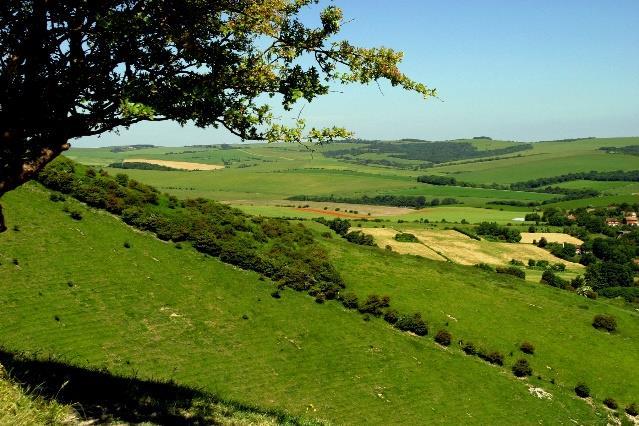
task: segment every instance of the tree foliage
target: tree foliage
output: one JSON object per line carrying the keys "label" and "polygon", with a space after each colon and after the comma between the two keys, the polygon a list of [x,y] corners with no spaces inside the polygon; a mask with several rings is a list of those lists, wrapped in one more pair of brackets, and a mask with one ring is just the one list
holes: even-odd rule
{"label": "tree foliage", "polygon": [[126,0],[85,1],[4,0],[0,7],[0,195],[30,179],[50,161],[69,147],[69,139],[99,134],[144,121],[172,120],[184,125],[223,127],[241,138],[318,143],[349,136],[350,132],[341,128],[307,129],[303,117],[290,126],[278,121],[271,106],[276,102],[289,111],[302,99],[310,101],[329,92],[330,84],[370,83],[381,79],[427,97],[435,95],[435,91],[409,78],[398,69],[403,53],[387,48],[364,48],[337,38],[343,24],[342,10],[332,4],[322,10],[318,26],[305,25],[300,16],[320,0]]}

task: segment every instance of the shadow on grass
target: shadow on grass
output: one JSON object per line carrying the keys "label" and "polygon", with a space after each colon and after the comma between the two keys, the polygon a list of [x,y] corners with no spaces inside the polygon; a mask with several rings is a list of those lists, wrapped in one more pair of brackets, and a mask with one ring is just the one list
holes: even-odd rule
{"label": "shadow on grass", "polygon": [[52,359],[38,359],[18,353],[10,352],[0,348],[0,363],[5,369],[10,377],[26,389],[44,398],[73,406],[81,417],[99,423],[123,422],[130,423],[140,423],[147,422],[166,425],[191,425],[218,424],[223,417],[239,413],[243,417],[264,416],[275,423],[292,425],[303,424],[318,424],[312,421],[305,421],[277,410],[265,410],[229,401],[222,401],[210,394],[169,381],[144,380],[133,377],[116,376],[107,371],[74,366]]}

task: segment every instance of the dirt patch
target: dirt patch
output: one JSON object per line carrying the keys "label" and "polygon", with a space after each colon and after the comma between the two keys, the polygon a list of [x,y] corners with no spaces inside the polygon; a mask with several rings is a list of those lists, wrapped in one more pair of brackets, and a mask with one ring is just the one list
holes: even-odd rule
{"label": "dirt patch", "polygon": [[326,215],[343,218],[366,218],[369,216],[358,214],[347,213],[339,211],[335,211],[319,209],[309,208],[297,208],[294,210],[306,212],[315,213]]}
{"label": "dirt patch", "polygon": [[564,243],[568,243],[579,246],[583,244],[583,241],[567,234],[561,233],[521,233],[522,238],[520,242],[526,244],[531,244],[535,241],[539,241],[543,237],[549,242]]}
{"label": "dirt patch", "polygon": [[124,163],[145,163],[164,166],[182,170],[197,171],[206,171],[222,169],[225,167],[222,165],[217,165],[200,163],[175,161],[149,159],[131,158],[123,160]]}

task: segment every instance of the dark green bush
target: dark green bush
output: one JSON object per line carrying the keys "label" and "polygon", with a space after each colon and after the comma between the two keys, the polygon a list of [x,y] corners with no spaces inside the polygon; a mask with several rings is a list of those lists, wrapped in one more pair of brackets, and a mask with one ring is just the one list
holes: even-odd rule
{"label": "dark green bush", "polygon": [[602,329],[611,332],[615,331],[617,327],[616,319],[612,316],[607,314],[597,314],[593,319],[592,326],[597,329]]}
{"label": "dark green bush", "polygon": [[477,355],[482,359],[492,364],[503,366],[504,359],[504,355],[497,351],[490,351],[483,349],[477,350]]}
{"label": "dark green bush", "polygon": [[417,237],[413,234],[407,233],[402,233],[397,233],[394,238],[396,241],[401,242],[414,243],[418,243],[419,241]]}
{"label": "dark green bush", "polygon": [[627,414],[633,417],[636,417],[638,414],[639,416],[639,407],[637,407],[636,403],[632,403],[627,406],[626,405],[625,411]]}
{"label": "dark green bush", "polygon": [[127,241],[125,241],[123,245],[125,249],[126,248],[130,248],[131,246],[129,242]]}
{"label": "dark green bush", "polygon": [[465,342],[462,346],[462,350],[468,355],[476,355],[477,351],[476,347],[475,346],[472,342]]}
{"label": "dark green bush", "polygon": [[360,245],[372,246],[376,244],[374,244],[374,239],[372,235],[365,234],[361,231],[353,231],[348,233],[343,237],[349,242]]}
{"label": "dark green bush", "polygon": [[390,297],[388,296],[369,295],[365,301],[358,307],[359,313],[366,313],[371,314],[375,316],[381,316],[383,312],[383,309],[389,307],[390,301]]}
{"label": "dark green bush", "polygon": [[451,345],[452,337],[451,333],[446,330],[439,330],[435,336],[434,341],[443,346],[447,346]]}
{"label": "dark green bush", "polygon": [[575,386],[574,390],[577,396],[581,397],[582,398],[588,398],[590,395],[590,389],[585,383],[581,382]]}
{"label": "dark green bush", "polygon": [[83,216],[82,215],[80,211],[76,210],[71,210],[70,213],[70,217],[74,220],[78,221],[82,219]]}
{"label": "dark green bush", "polygon": [[495,268],[495,271],[500,274],[505,274],[514,276],[521,279],[525,279],[526,276],[525,271],[517,267],[513,266],[503,267],[500,266]]}
{"label": "dark green bush", "polygon": [[488,264],[484,263],[478,263],[480,264],[475,264],[474,266],[485,271],[494,272],[495,272],[495,268],[492,266]]}
{"label": "dark green bush", "polygon": [[404,331],[408,331],[414,333],[419,336],[424,336],[428,334],[428,327],[427,323],[423,320],[420,313],[416,313],[412,315],[404,315],[400,316],[394,326],[398,329]]}
{"label": "dark green bush", "polygon": [[358,307],[358,297],[353,293],[348,292],[344,293],[340,293],[340,299],[344,307],[348,308],[349,309],[357,309]]}
{"label": "dark green bush", "polygon": [[399,315],[398,311],[394,309],[387,309],[384,314],[384,320],[390,324],[394,324],[398,321]]}
{"label": "dark green bush", "polygon": [[533,344],[527,341],[523,341],[520,346],[520,350],[524,353],[532,355],[533,354],[534,354],[535,349]]}
{"label": "dark green bush", "polygon": [[616,401],[612,398],[609,397],[603,400],[603,404],[607,407],[613,410],[616,410],[618,407],[618,405]]}
{"label": "dark green bush", "polygon": [[271,294],[272,297],[276,299],[280,299],[281,297],[281,295],[279,291],[273,291]]}
{"label": "dark green bush", "polygon": [[518,377],[522,377],[531,376],[532,374],[532,369],[526,359],[518,359],[512,367],[512,371],[515,376]]}

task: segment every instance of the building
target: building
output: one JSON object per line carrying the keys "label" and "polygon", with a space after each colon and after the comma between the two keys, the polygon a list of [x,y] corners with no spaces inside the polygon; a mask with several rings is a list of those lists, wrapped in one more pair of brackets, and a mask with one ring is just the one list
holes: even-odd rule
{"label": "building", "polygon": [[612,227],[616,227],[620,226],[621,222],[618,219],[614,218],[607,218],[606,221],[606,225]]}
{"label": "building", "polygon": [[625,223],[630,226],[639,226],[639,222],[637,216],[638,215],[634,212],[632,212],[625,216]]}

